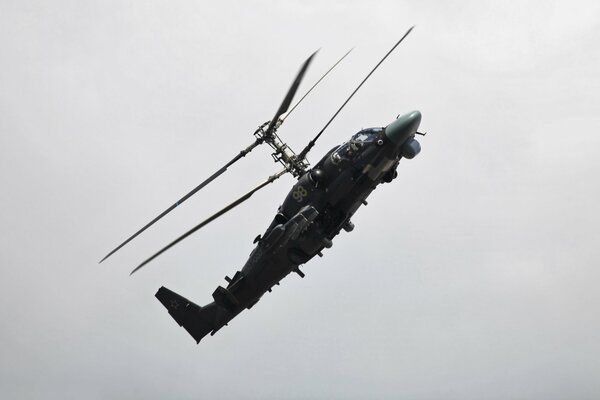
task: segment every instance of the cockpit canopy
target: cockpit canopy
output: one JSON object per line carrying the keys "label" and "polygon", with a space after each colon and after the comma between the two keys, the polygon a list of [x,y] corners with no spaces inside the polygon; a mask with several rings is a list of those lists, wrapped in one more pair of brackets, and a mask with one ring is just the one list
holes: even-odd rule
{"label": "cockpit canopy", "polygon": [[375,141],[384,128],[367,128],[369,129],[364,129],[353,135],[349,141],[344,143],[330,155],[334,164],[338,164],[344,160],[353,160],[360,153],[362,148],[367,144]]}

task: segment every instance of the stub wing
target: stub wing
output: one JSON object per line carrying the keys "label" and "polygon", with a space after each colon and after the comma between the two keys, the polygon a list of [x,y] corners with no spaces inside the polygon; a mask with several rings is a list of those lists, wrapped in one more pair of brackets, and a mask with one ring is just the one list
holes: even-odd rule
{"label": "stub wing", "polygon": [[211,303],[202,307],[188,300],[182,296],[162,286],[157,292],[155,296],[167,309],[169,313],[179,325],[184,327],[189,334],[199,343],[202,338],[212,331],[217,329],[222,325],[217,323],[217,304]]}

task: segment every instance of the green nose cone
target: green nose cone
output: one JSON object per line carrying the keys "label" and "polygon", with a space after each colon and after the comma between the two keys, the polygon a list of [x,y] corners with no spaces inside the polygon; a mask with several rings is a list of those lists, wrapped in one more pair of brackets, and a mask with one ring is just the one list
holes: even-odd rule
{"label": "green nose cone", "polygon": [[385,134],[391,142],[397,145],[403,144],[405,140],[415,134],[421,122],[421,113],[418,111],[412,111],[399,117],[385,128]]}

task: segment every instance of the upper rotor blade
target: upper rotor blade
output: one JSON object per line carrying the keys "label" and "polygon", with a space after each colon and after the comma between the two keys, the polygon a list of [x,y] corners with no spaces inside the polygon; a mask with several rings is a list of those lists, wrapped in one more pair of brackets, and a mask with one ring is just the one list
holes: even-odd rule
{"label": "upper rotor blade", "polygon": [[315,138],[311,140],[298,156],[299,159],[303,159],[312,148],[318,139],[346,105],[354,95],[362,86],[383,62],[409,34],[413,30],[414,26],[412,26],[388,52],[369,73],[351,94],[316,136]]}
{"label": "upper rotor blade", "polygon": [[296,103],[286,115],[282,118],[282,122],[289,117],[296,108],[312,91],[328,74],[352,52],[353,48],[349,49],[336,63],[325,72],[323,76],[316,81],[313,85]]}
{"label": "upper rotor blade", "polygon": [[267,180],[256,187],[224,208],[211,216],[194,227],[179,237],[149,258],[132,270],[130,274],[131,275],[148,263],[175,245],[209,223],[231,210],[251,197],[256,192],[263,188],[277,179],[287,172],[287,170],[283,170],[278,173],[269,177]]}
{"label": "upper rotor blade", "polygon": [[305,61],[292,84],[279,108],[276,113],[274,117],[270,122],[265,134],[266,137],[270,136],[274,129],[278,121],[280,116],[287,111],[300,84],[313,58],[316,54],[319,51],[317,50]]}
{"label": "upper rotor blade", "polygon": [[255,147],[263,141],[258,139],[257,140],[237,155],[220,169],[180,199],[174,204],[168,208],[155,218],[131,236],[105,256],[99,263],[101,263],[124,246],[156,222],[200,190],[227,170],[227,168],[246,155]]}

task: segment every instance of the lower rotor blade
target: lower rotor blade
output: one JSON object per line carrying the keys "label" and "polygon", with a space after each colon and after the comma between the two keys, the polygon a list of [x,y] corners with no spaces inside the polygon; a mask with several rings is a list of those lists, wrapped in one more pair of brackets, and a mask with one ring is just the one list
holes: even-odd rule
{"label": "lower rotor blade", "polygon": [[211,216],[194,227],[179,237],[159,251],[132,270],[130,274],[131,275],[160,255],[178,243],[192,234],[237,206],[247,200],[255,193],[280,177],[288,170],[283,170],[278,173],[269,177],[267,180],[256,187],[224,208]]}
{"label": "lower rotor blade", "polygon": [[168,208],[155,218],[131,236],[105,256],[99,263],[101,263],[124,246],[144,231],[185,201],[219,176],[227,170],[229,166],[230,166],[250,152],[263,141],[258,138],[255,142],[242,151],[220,169],[180,199],[174,204]]}

